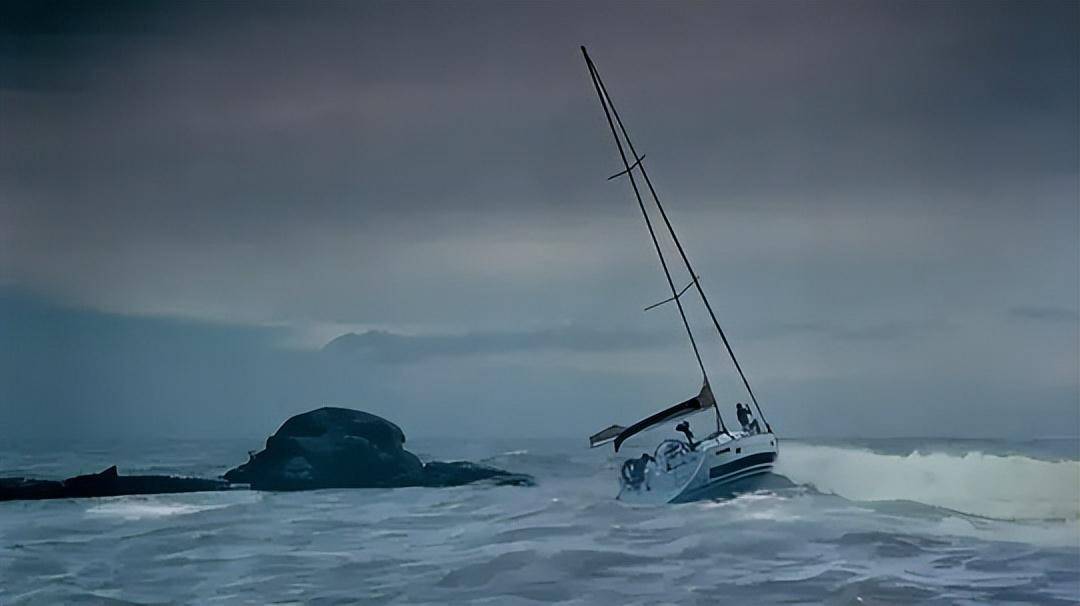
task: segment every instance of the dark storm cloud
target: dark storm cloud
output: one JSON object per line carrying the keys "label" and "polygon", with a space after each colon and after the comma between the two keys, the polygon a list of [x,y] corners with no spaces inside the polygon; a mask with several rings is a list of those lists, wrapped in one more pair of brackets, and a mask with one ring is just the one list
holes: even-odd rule
{"label": "dark storm cloud", "polygon": [[[16,194],[35,198],[26,228],[50,235],[86,239],[78,233],[51,233],[82,218],[124,240],[179,231],[185,242],[232,233],[259,244],[298,219],[360,227],[382,215],[407,216],[433,231],[450,212],[476,221],[481,213],[583,213],[626,208],[599,179],[615,164],[577,56],[577,43],[589,42],[629,117],[650,116],[634,121],[671,187],[693,201],[702,192],[723,192],[726,198],[779,194],[926,188],[930,185],[990,187],[995,182],[1075,173],[1075,6],[1068,4],[963,6],[939,4],[715,5],[613,5],[275,4],[257,9],[240,4],[123,4],[20,6],[5,38],[5,73],[39,91],[76,87],[79,94],[9,94],[5,99],[3,175]],[[783,206],[805,207],[788,196]]]}
{"label": "dark storm cloud", "polygon": [[[490,392],[514,393],[518,414],[563,398],[568,408],[587,400],[598,425],[631,402],[658,402],[690,381],[673,310],[639,311],[667,295],[626,183],[604,181],[618,164],[577,48],[588,44],[744,360],[778,402],[777,417],[813,427],[815,414],[881,415],[880,432],[915,419],[909,405],[860,408],[860,397],[896,404],[914,389],[931,419],[940,400],[961,401],[958,417],[1003,404],[1026,389],[1042,395],[1057,414],[1076,401],[1078,350],[1073,334],[1045,335],[1033,319],[1078,308],[1078,281],[1078,7],[1075,2],[975,3],[351,3],[7,2],[0,12],[0,287],[111,314],[86,320],[106,332],[67,341],[67,348],[138,332],[147,336],[117,342],[123,361],[90,353],[56,371],[58,376],[84,376],[125,419],[198,401],[236,401],[235,421],[270,398],[276,408],[344,400],[409,401],[429,411],[481,402],[496,416],[507,406]],[[350,330],[379,342],[372,359],[396,361],[347,385],[305,352],[263,353],[302,332],[314,347]],[[218,322],[214,336],[191,329],[209,359],[244,376],[217,375],[199,357],[135,363],[160,327],[131,329],[114,314]],[[123,388],[123,376],[159,377],[164,387]],[[416,366],[442,383],[412,386]],[[1010,309],[1019,301],[1038,301],[1046,310]],[[305,379],[286,386],[292,363]],[[229,364],[229,357],[273,362]]]}
{"label": "dark storm cloud", "polygon": [[153,15],[166,7],[151,8],[148,4],[133,2],[113,2],[99,3],[42,1],[6,3],[0,10],[0,90],[32,92],[74,92],[93,88],[95,76],[102,72],[92,66],[107,56],[102,52],[114,45],[118,39],[135,39],[145,36],[166,34],[161,20]]}

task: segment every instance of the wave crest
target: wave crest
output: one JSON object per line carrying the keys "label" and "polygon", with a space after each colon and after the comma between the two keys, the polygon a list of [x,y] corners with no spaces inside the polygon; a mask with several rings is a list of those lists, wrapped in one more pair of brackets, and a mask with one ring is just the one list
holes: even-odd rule
{"label": "wave crest", "polygon": [[786,443],[774,471],[797,483],[810,485],[820,491],[859,501],[908,500],[969,514],[999,519],[1024,520],[1077,520],[1080,516],[1080,461],[1044,461],[1017,455],[1001,456],[972,451],[961,456],[941,453],[913,453],[905,456],[882,454],[866,450]]}

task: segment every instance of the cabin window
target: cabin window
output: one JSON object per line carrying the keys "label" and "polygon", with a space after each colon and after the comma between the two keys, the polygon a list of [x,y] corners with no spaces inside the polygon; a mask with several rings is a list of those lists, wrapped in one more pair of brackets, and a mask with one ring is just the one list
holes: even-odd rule
{"label": "cabin window", "polygon": [[730,452],[730,447],[727,447],[717,451],[717,455],[718,455]]}
{"label": "cabin window", "polygon": [[736,454],[741,453],[741,446],[740,448],[736,448]]}

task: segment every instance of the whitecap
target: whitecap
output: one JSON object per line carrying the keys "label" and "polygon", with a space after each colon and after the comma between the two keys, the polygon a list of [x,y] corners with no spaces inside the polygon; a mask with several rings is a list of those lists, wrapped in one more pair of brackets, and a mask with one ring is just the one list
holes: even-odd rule
{"label": "whitecap", "polygon": [[962,455],[915,452],[906,456],[882,454],[865,450],[829,446],[787,445],[774,470],[795,482],[812,485],[820,491],[859,501],[908,500],[972,515],[1011,520],[1077,520],[1080,516],[1080,461],[1047,461],[1016,455],[1002,456],[971,452]]}

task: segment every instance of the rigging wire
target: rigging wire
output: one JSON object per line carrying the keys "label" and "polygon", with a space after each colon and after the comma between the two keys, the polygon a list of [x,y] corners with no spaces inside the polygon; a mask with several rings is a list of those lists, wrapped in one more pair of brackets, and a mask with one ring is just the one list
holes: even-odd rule
{"label": "rigging wire", "polygon": [[[652,240],[670,289],[689,339],[696,359],[703,376],[703,384],[709,385],[708,376],[697,344],[675,285],[636,180],[632,172],[632,167],[628,159],[612,118],[614,107],[607,95],[596,69],[584,47],[581,47],[595,88],[624,166],[626,174],[630,182]],[[714,398],[714,408],[716,412],[719,429],[728,434],[716,403]],[[643,169],[641,161],[644,157],[633,154],[636,160],[634,166]]]}
{"label": "rigging wire", "polygon": [[[747,378],[709,302],[699,281],[695,279],[693,284],[696,288],[725,347],[760,417],[765,424],[767,431],[772,433],[772,429],[765,417]],[[598,91],[614,135],[614,126],[611,122],[611,115],[613,115],[633,157],[640,158],[624,124],[606,88],[584,46],[581,48],[595,85]],[[674,242],[684,264],[692,277],[697,275],[694,271],[689,259],[676,234],[672,224],[645,169],[644,165],[640,160],[634,164],[640,170],[646,185]],[[618,138],[616,138],[628,175],[630,169]],[[637,194],[638,190],[635,181],[634,188]],[[656,241],[655,233],[653,234],[654,244]],[[607,113],[610,104],[610,114]],[[680,312],[682,312],[682,307],[680,302]],[[698,355],[699,365],[701,360]],[[695,354],[697,349],[695,343]],[[652,229],[650,224],[650,233]]]}

